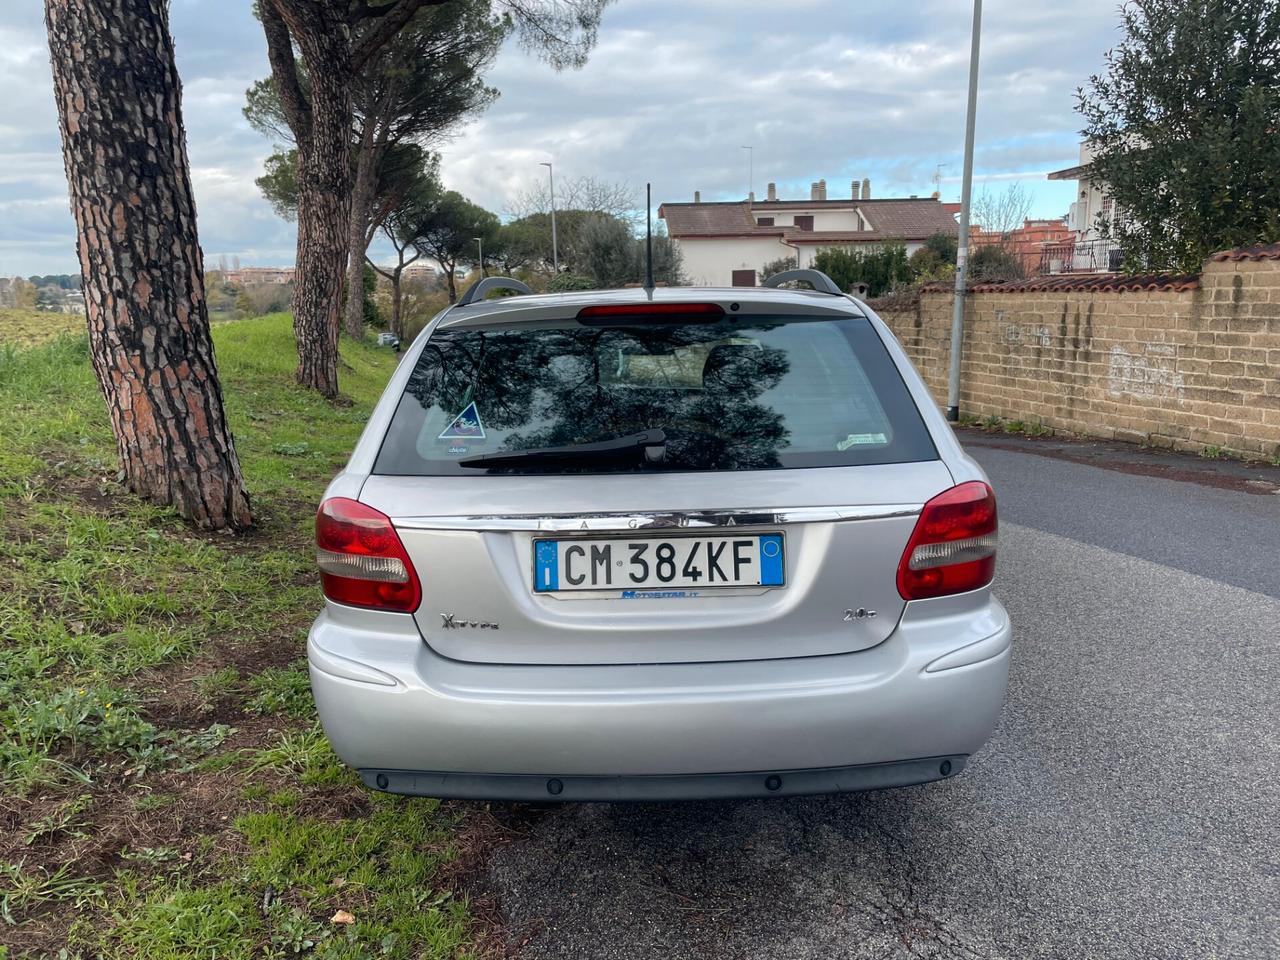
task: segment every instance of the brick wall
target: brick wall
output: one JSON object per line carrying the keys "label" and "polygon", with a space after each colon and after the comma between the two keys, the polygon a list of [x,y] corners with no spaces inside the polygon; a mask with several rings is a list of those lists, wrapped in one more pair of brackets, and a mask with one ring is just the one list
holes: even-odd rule
{"label": "brick wall", "polygon": [[[975,286],[967,299],[961,402],[962,413],[1035,422],[1066,431],[1195,451],[1214,446],[1239,455],[1271,457],[1280,452],[1280,244],[1216,254],[1198,276],[1116,277],[1052,277],[1012,284]],[[952,301],[950,290],[925,288],[917,301],[883,300],[874,305],[922,373],[939,405],[945,404]]]}

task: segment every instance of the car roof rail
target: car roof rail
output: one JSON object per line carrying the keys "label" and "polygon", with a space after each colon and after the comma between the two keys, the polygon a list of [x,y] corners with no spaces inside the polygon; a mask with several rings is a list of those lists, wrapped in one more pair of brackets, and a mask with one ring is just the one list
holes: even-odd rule
{"label": "car roof rail", "polygon": [[527,295],[532,293],[531,289],[521,281],[506,277],[485,277],[473,284],[457,302],[456,306],[461,307],[483,299],[490,291],[502,289],[514,291],[519,294]]}
{"label": "car roof rail", "polygon": [[804,282],[809,284],[814,291],[837,296],[844,296],[843,292],[829,276],[821,271],[813,269],[794,269],[775,274],[764,281],[762,286],[776,288],[790,282]]}

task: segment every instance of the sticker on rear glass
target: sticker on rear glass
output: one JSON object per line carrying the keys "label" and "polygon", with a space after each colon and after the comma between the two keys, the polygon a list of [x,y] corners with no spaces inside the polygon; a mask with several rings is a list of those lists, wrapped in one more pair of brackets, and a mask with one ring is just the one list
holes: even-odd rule
{"label": "sticker on rear glass", "polygon": [[877,444],[883,444],[887,443],[887,436],[883,433],[867,433],[863,434],[849,434],[846,439],[838,442],[836,446],[837,450],[842,452],[847,450],[856,445]]}
{"label": "sticker on rear glass", "polygon": [[438,440],[484,440],[486,436],[484,428],[474,400],[453,420],[439,436]]}

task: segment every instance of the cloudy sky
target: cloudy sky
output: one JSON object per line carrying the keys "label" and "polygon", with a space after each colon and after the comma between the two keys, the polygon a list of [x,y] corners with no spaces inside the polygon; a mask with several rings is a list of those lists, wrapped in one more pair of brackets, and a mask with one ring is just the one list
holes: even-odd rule
{"label": "cloudy sky", "polygon": [[[500,214],[513,194],[546,173],[539,161],[554,159],[558,176],[590,175],[637,186],[652,179],[656,200],[742,198],[748,189],[748,143],[754,147],[755,189],[774,179],[783,197],[807,197],[810,182],[825,177],[831,195],[842,195],[852,177],[871,177],[874,196],[927,195],[941,163],[943,199],[958,199],[971,12],[969,0],[879,0],[620,0],[607,11],[597,47],[586,69],[558,74],[512,45],[500,55],[488,80],[503,93],[498,102],[442,149],[445,183]],[[1076,162],[1079,121],[1073,111],[1075,88],[1100,68],[1104,51],[1117,40],[1117,0],[988,0],[985,4],[976,168],[979,191],[1021,180],[1035,196],[1034,216],[1063,215],[1072,198],[1073,185],[1045,181],[1044,173]],[[235,254],[246,264],[292,264],[295,232],[259,196],[253,181],[272,145],[248,127],[240,113],[245,88],[268,72],[263,36],[246,0],[173,0],[171,10],[203,247],[208,258]],[[76,271],[74,232],[66,197],[40,0],[0,1],[0,276]]]}

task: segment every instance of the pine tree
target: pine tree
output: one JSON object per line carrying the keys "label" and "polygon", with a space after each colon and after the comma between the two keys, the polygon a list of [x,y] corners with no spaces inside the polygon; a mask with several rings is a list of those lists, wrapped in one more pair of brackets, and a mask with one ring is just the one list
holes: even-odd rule
{"label": "pine tree", "polygon": [[225,417],[211,338],[181,110],[180,86],[168,24],[168,0],[46,0],[46,19],[65,164],[85,293],[91,356],[113,427],[125,482],[132,490],[207,528],[241,528],[251,523],[249,501]]}

